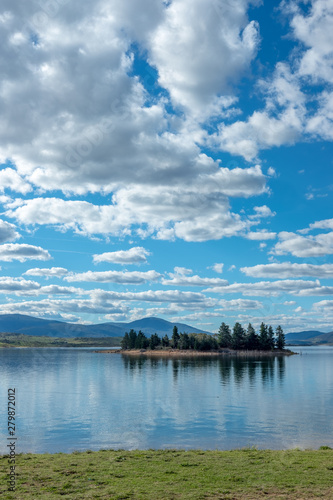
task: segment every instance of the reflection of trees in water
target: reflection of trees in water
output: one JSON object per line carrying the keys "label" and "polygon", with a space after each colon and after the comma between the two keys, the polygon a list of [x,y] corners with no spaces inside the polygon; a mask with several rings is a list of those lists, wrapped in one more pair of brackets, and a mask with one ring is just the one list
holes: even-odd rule
{"label": "reflection of trees in water", "polygon": [[270,358],[263,360],[261,364],[261,376],[263,383],[267,383],[273,380],[274,376],[274,365],[275,359],[271,358]]}
{"label": "reflection of trees in water", "polygon": [[233,362],[233,370],[235,383],[238,385],[239,384],[243,381],[246,371],[246,367],[244,362],[240,358],[236,358],[232,360]]}
{"label": "reflection of trees in water", "polygon": [[207,359],[207,357],[195,357],[191,358],[187,357],[182,359],[183,358],[174,359],[176,358],[167,359],[167,363],[168,362],[172,363],[173,374],[176,379],[179,373],[185,373],[195,369],[196,373],[205,373],[208,371],[210,371],[218,366],[219,360],[216,358]]}
{"label": "reflection of trees in water", "polygon": [[229,383],[232,371],[232,359],[230,358],[226,358],[222,360],[219,360],[219,368],[221,380],[223,385],[227,384]]}
{"label": "reflection of trees in water", "polygon": [[255,382],[258,363],[257,361],[249,360],[248,363],[247,367],[250,386],[253,386]]}
{"label": "reflection of trees in water", "polygon": [[178,377],[179,369],[179,361],[177,360],[172,360],[173,376],[175,380],[176,381]]}
{"label": "reflection of trees in water", "polygon": [[284,357],[280,356],[277,359],[277,374],[280,381],[282,381],[284,377],[285,373],[285,361]]}
{"label": "reflection of trees in water", "polygon": [[137,369],[141,370],[144,366],[146,366],[148,359],[142,356],[136,357],[126,356],[122,356],[123,363],[125,368],[133,371]]}
{"label": "reflection of trees in water", "polygon": [[230,382],[232,378],[237,385],[242,383],[245,379],[249,380],[250,386],[254,385],[259,376],[265,385],[268,383],[273,382],[276,375],[281,382],[283,380],[285,372],[285,359],[282,355],[278,357],[256,358],[247,359],[241,358],[232,358],[219,360],[220,366],[219,365],[221,381],[224,385]]}
{"label": "reflection of trees in water", "polygon": [[265,385],[274,381],[275,376],[282,382],[285,375],[285,360],[284,356],[261,357],[256,358],[232,357],[215,358],[199,357],[178,359],[161,357],[154,357],[148,358],[144,356],[122,356],[124,367],[132,371],[146,367],[154,370],[171,366],[174,379],[177,380],[179,373],[194,370],[204,373],[218,368],[222,384],[225,385],[232,381],[239,385],[245,380],[249,381],[252,387],[259,377]]}
{"label": "reflection of trees in water", "polygon": [[160,364],[160,360],[159,360],[155,358],[150,358],[150,367],[154,369],[158,368],[158,367]]}

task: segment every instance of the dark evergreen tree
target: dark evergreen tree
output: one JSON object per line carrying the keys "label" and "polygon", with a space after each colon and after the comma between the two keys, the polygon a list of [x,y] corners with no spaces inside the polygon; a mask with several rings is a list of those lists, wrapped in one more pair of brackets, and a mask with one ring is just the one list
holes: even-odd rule
{"label": "dark evergreen tree", "polygon": [[266,325],[262,322],[260,326],[259,340],[260,344],[259,345],[261,350],[267,350],[269,349],[268,340],[268,330]]}
{"label": "dark evergreen tree", "polygon": [[270,327],[269,325],[268,329],[267,346],[268,349],[273,350],[274,350],[275,344],[274,331],[271,325]]}
{"label": "dark evergreen tree", "polygon": [[171,342],[171,347],[173,348],[177,348],[180,337],[177,326],[175,325],[173,328],[173,332]]}
{"label": "dark evergreen tree", "polygon": [[212,349],[212,344],[211,339],[212,337],[208,335],[204,334],[203,334],[200,339],[200,350],[203,351],[208,351]]}
{"label": "dark evergreen tree", "polygon": [[183,349],[185,350],[189,349],[190,345],[189,340],[189,335],[186,333],[181,333],[180,336],[178,344],[179,349]]}
{"label": "dark evergreen tree", "polygon": [[137,334],[132,328],[129,333],[129,349],[134,349],[136,344]]}
{"label": "dark evergreen tree", "polygon": [[281,350],[284,349],[285,345],[285,336],[282,329],[280,325],[279,325],[276,330],[277,339],[276,342],[276,347]]}
{"label": "dark evergreen tree", "polygon": [[254,350],[259,349],[259,339],[251,323],[250,322],[247,329],[245,347],[250,350]]}
{"label": "dark evergreen tree", "polygon": [[125,350],[125,349],[129,349],[129,336],[128,332],[126,332],[122,340],[121,341],[121,348]]}
{"label": "dark evergreen tree", "polygon": [[153,350],[159,346],[160,346],[162,342],[159,336],[155,333],[150,337],[149,344],[149,348]]}
{"label": "dark evergreen tree", "polygon": [[195,336],[194,334],[190,334],[189,337],[189,349],[194,349],[195,340]]}
{"label": "dark evergreen tree", "polygon": [[215,335],[213,336],[209,336],[210,339],[211,349],[216,350],[219,348],[218,339],[217,341],[217,336]]}
{"label": "dark evergreen tree", "polygon": [[236,322],[233,328],[232,343],[232,347],[235,349],[243,349],[245,346],[245,332],[243,328],[240,323]]}
{"label": "dark evergreen tree", "polygon": [[231,347],[232,343],[232,339],[231,332],[229,326],[228,326],[223,321],[219,328],[218,337],[218,343],[220,347]]}
{"label": "dark evergreen tree", "polygon": [[165,347],[169,347],[169,338],[167,334],[162,338],[162,346]]}
{"label": "dark evergreen tree", "polygon": [[201,344],[200,340],[199,340],[197,335],[194,336],[194,341],[193,345],[194,350],[201,350]]}
{"label": "dark evergreen tree", "polygon": [[137,336],[135,343],[135,348],[137,349],[141,349],[146,348],[147,344],[147,339],[146,337],[141,330],[140,330]]}

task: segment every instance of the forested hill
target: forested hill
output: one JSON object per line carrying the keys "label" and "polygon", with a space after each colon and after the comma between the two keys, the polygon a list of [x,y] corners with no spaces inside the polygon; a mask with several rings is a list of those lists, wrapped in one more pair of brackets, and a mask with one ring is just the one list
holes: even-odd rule
{"label": "forested hill", "polygon": [[141,330],[148,336],[156,333],[163,336],[166,334],[171,336],[173,328],[176,325],[179,331],[189,333],[208,333],[186,324],[176,323],[172,323],[162,319],[154,317],[145,318],[128,323],[107,323],[88,325],[74,324],[58,321],[37,318],[26,315],[14,314],[0,315],[0,332],[17,333],[38,336],[45,336],[66,338],[71,337],[120,337],[132,329],[137,330]]}
{"label": "forested hill", "polygon": [[323,333],[324,332],[309,330],[311,331],[307,331],[295,332],[286,334],[286,345],[316,345],[333,344],[333,332]]}

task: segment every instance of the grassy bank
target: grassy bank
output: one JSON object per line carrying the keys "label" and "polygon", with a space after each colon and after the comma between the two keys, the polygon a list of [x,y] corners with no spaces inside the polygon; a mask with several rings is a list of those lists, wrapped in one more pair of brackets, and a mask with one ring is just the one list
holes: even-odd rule
{"label": "grassy bank", "polygon": [[0,457],[1,474],[0,479],[0,497],[6,499],[48,499],[55,498],[86,499],[90,498],[115,499],[169,500],[174,499],[245,499],[292,499],[333,498],[333,450],[325,449],[306,451],[295,450],[279,451],[246,449],[230,451],[206,451],[194,450],[190,451],[170,450],[124,451],[104,451],[67,454],[41,455],[28,454],[16,456],[17,485],[15,493],[9,493],[7,485],[8,458]]}
{"label": "grassy bank", "polygon": [[43,336],[35,336],[13,333],[0,333],[0,348],[13,347],[95,347],[115,347],[120,345],[122,337],[113,337],[91,338],[62,338]]}

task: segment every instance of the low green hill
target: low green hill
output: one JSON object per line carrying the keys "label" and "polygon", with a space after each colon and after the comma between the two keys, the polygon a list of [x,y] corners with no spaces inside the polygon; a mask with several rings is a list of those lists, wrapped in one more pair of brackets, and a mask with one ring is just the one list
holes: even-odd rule
{"label": "low green hill", "polygon": [[0,333],[0,347],[4,348],[17,347],[119,347],[122,337],[85,338],[64,338],[41,336],[35,336],[13,333]]}

